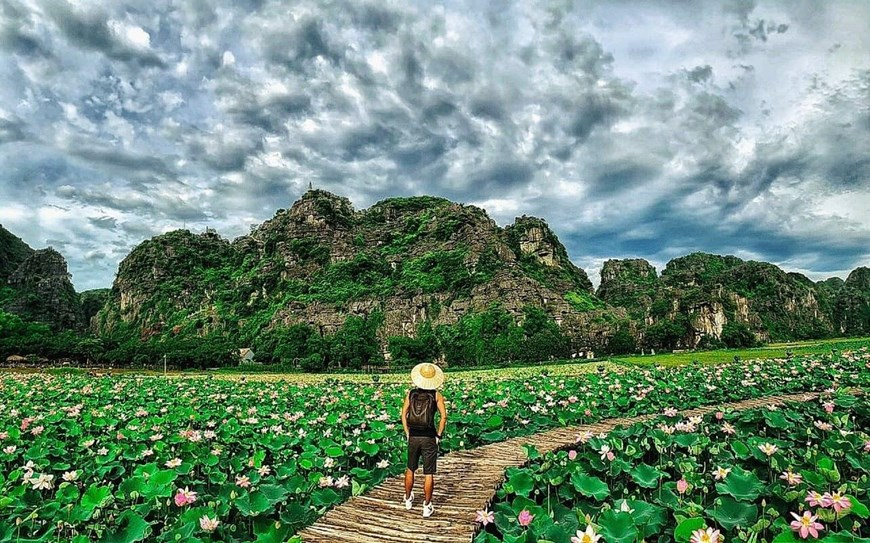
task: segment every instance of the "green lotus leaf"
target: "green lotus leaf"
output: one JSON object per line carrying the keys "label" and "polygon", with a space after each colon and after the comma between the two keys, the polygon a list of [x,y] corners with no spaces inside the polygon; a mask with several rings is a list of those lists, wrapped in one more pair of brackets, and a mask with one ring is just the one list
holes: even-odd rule
{"label": "green lotus leaf", "polygon": [[107,533],[103,539],[103,543],[133,543],[144,540],[151,529],[149,523],[135,512],[128,510],[121,514],[117,520],[118,529]]}
{"label": "green lotus leaf", "polygon": [[515,495],[527,497],[534,488],[535,484],[533,477],[525,470],[518,470],[508,477],[507,483]]}
{"label": "green lotus leaf", "polygon": [[598,520],[601,535],[609,543],[633,543],[638,535],[638,530],[631,515],[626,512],[608,510],[601,514]]}
{"label": "green lotus leaf", "polygon": [[334,458],[340,457],[344,455],[344,449],[336,445],[326,447],[325,452],[327,456]]}
{"label": "green lotus leaf", "polygon": [[640,486],[646,488],[656,488],[658,485],[658,481],[666,475],[665,473],[652,466],[642,463],[630,470],[631,478]]}
{"label": "green lotus leaf", "polygon": [[707,513],[719,523],[723,527],[728,530],[732,530],[736,527],[748,528],[756,522],[758,515],[758,509],[756,505],[747,504],[737,501],[730,497],[726,496],[718,499],[722,502],[707,510]]}
{"label": "green lotus leaf", "polygon": [[503,425],[503,418],[498,415],[493,415],[487,419],[486,423],[486,427],[491,428],[497,428]]}
{"label": "green lotus leaf", "polygon": [[288,495],[288,491],[283,487],[275,485],[264,484],[258,487],[258,491],[264,495],[271,505],[273,505],[283,500]]}
{"label": "green lotus leaf", "polygon": [[97,508],[106,505],[111,498],[111,487],[107,486],[90,485],[82,496],[80,505],[85,511],[90,512]]}
{"label": "green lotus leaf", "polygon": [[674,538],[677,543],[685,543],[689,541],[693,532],[700,529],[703,529],[706,525],[705,519],[698,517],[691,517],[683,520],[678,523],[674,530]]}
{"label": "green lotus leaf", "polygon": [[586,496],[592,497],[600,501],[609,496],[610,491],[606,483],[597,477],[584,475],[576,473],[571,476],[571,482],[577,491]]}
{"label": "green lotus leaf", "polygon": [[734,468],[732,472],[725,478],[724,482],[715,484],[717,491],[721,494],[727,494],[739,500],[746,501],[754,501],[766,487],[754,473],[737,468]]}

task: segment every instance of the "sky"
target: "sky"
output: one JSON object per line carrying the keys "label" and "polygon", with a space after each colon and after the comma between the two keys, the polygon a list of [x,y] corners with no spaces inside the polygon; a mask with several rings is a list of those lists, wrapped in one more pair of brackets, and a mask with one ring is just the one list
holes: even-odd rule
{"label": "sky", "polygon": [[522,214],[544,218],[595,283],[605,259],[644,257],[660,270],[669,259],[699,250],[767,261],[819,281],[870,262],[870,1],[543,1],[284,1],[272,0],[115,2],[0,0],[0,223],[35,248],[52,246],[66,256],[77,290],[111,286],[120,261],[142,240],[179,227],[199,232],[210,226],[229,239],[245,234],[299,198],[310,185],[349,197],[358,210],[387,197],[431,194],[482,207],[503,227]]}

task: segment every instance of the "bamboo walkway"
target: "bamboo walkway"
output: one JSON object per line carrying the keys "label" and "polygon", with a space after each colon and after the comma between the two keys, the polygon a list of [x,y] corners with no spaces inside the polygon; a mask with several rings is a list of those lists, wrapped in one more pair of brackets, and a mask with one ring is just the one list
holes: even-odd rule
{"label": "bamboo walkway", "polygon": [[[518,437],[468,450],[453,452],[439,458],[433,498],[435,509],[433,516],[422,519],[423,479],[421,469],[416,473],[413,510],[407,511],[402,502],[404,491],[403,475],[388,479],[364,495],[354,497],[326,513],[314,524],[298,532],[305,543],[373,543],[377,542],[396,543],[428,542],[439,543],[470,543],[480,526],[475,521],[476,511],[487,506],[503,482],[506,468],[521,466],[528,461],[522,445],[531,443],[542,454],[574,445],[579,434],[588,431],[596,434],[660,416],[655,414],[626,418],[612,418],[593,424],[559,428],[528,436]],[[681,411],[683,417],[702,415],[721,410],[741,410],[793,402],[804,402],[816,399],[820,393],[812,393],[770,396],[733,403],[719,404]]]}

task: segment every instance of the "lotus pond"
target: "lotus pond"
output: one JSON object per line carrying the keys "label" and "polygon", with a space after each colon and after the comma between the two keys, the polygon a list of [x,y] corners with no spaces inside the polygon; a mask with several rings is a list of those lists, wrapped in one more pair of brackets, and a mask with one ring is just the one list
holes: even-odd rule
{"label": "lotus pond", "polygon": [[514,542],[590,543],[599,539],[611,543],[631,543],[638,541],[709,543],[736,541],[791,543],[808,538],[831,542],[858,541],[870,542],[868,523],[870,498],[870,404],[867,397],[829,391],[820,401],[681,419],[669,407],[659,419],[621,428],[604,435],[581,434],[573,448],[540,456],[531,450],[532,461],[526,467],[507,470],[507,482],[498,492],[492,508],[477,513],[484,530],[474,539],[475,543]]}
{"label": "lotus pond", "polygon": [[[25,541],[121,542],[150,541],[285,541],[336,504],[403,470],[404,440],[398,416],[406,386],[398,383],[254,381],[123,376],[96,378],[81,375],[3,374],[0,378],[0,542]],[[477,380],[448,380],[443,388],[450,417],[441,450],[458,450],[563,425],[585,423],[609,417],[660,411],[678,404],[680,408],[781,393],[870,384],[870,356],[866,350],[821,358],[802,358],[668,369],[609,366],[603,372],[555,375],[497,372]],[[662,476],[662,493],[673,492]],[[646,462],[652,468],[665,472],[665,467]]]}

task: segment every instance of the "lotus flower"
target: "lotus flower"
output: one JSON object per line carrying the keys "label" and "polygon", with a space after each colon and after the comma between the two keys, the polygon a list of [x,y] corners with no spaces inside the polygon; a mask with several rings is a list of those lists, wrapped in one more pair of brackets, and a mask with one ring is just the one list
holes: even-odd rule
{"label": "lotus flower", "polygon": [[850,508],[852,504],[848,497],[845,496],[838,492],[832,493],[825,493],[823,497],[826,501],[828,505],[825,507],[830,506],[838,513],[842,510]]}
{"label": "lotus flower", "polygon": [[518,521],[521,526],[526,527],[531,523],[535,515],[531,515],[529,511],[524,509],[518,515]]}
{"label": "lotus flower", "polygon": [[681,478],[676,484],[676,488],[679,493],[679,494],[683,494],[688,490],[689,484],[684,478]]}
{"label": "lotus flower", "polygon": [[573,461],[577,456],[577,451],[575,450],[571,450],[568,454],[568,458]]}
{"label": "lotus flower", "polygon": [[180,466],[182,462],[181,459],[176,457],[166,462],[165,465],[168,468],[176,468]]}
{"label": "lotus flower", "polygon": [[802,475],[793,473],[790,468],[787,471],[783,472],[779,478],[786,481],[790,486],[794,486],[802,482]]}
{"label": "lotus flower", "polygon": [[201,529],[207,532],[213,532],[221,522],[216,518],[212,519],[207,515],[203,515],[199,520],[199,522]]}
{"label": "lotus flower", "polygon": [[480,522],[484,526],[490,523],[494,523],[494,513],[485,509],[477,511],[476,522]]}
{"label": "lotus flower", "polygon": [[174,498],[175,504],[180,507],[194,503],[197,499],[197,492],[189,490],[186,486],[184,489],[179,489],[177,493]]}
{"label": "lotus flower", "polygon": [[715,480],[723,480],[732,470],[731,468],[727,468],[717,467],[714,473]]}
{"label": "lotus flower", "polygon": [[827,507],[830,505],[829,498],[829,494],[823,495],[816,491],[809,491],[805,501],[808,502],[809,506],[814,507],[816,506]]}
{"label": "lotus flower", "polygon": [[792,530],[796,532],[805,540],[811,534],[814,538],[818,538],[818,531],[824,529],[824,526],[820,523],[816,522],[818,516],[812,515],[810,511],[805,511],[802,517],[793,512],[791,514],[796,520],[792,521],[790,525]]}
{"label": "lotus flower", "polygon": [[777,452],[778,448],[777,446],[769,443],[764,443],[758,447],[766,456],[771,456]]}
{"label": "lotus flower", "polygon": [[576,531],[576,536],[571,537],[571,543],[596,543],[601,537],[601,535],[596,533],[591,525],[587,525],[586,529],[583,533],[579,530]]}
{"label": "lotus flower", "polygon": [[722,538],[719,531],[712,528],[707,528],[705,529],[700,529],[693,531],[690,539],[690,543],[718,543]]}

